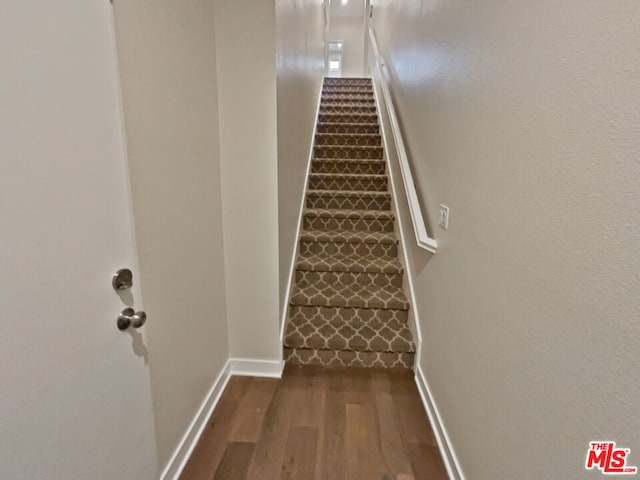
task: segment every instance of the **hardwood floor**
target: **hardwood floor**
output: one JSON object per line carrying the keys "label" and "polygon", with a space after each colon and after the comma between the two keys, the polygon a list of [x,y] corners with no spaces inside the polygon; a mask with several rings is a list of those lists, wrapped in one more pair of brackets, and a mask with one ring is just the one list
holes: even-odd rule
{"label": "hardwood floor", "polygon": [[412,371],[380,369],[329,369],[288,365],[281,380],[249,377],[232,377],[182,475],[182,480],[446,480],[446,472],[416,387]]}

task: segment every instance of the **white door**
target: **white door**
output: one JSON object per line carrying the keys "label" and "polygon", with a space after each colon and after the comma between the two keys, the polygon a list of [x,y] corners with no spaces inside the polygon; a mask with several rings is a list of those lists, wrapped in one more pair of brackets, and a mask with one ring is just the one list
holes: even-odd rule
{"label": "white door", "polygon": [[142,308],[138,281],[130,292],[120,297],[111,287],[111,276],[117,268],[128,267],[137,272],[114,39],[112,8],[108,0],[75,0],[53,1],[19,0],[0,3],[0,478],[15,480],[141,480],[158,478],[148,366],[145,358],[144,329],[122,332],[116,328],[116,316],[126,306]]}

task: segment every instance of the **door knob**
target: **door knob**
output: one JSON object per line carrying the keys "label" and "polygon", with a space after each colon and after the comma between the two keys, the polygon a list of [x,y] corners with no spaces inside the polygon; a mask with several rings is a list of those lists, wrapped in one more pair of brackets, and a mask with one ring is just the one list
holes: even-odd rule
{"label": "door knob", "polygon": [[137,329],[143,326],[146,322],[147,316],[145,312],[141,311],[135,312],[133,308],[125,308],[120,314],[117,319],[117,325],[118,329],[123,331],[127,329],[132,326]]}

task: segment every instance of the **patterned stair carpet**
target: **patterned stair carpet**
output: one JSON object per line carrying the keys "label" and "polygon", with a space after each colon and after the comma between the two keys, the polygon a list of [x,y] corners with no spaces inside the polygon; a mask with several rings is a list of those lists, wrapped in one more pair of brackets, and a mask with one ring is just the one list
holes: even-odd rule
{"label": "patterned stair carpet", "polygon": [[413,368],[415,345],[408,323],[409,302],[402,288],[404,270],[398,258],[398,240],[394,232],[395,216],[391,210],[391,198],[371,79],[325,78],[314,142],[314,152],[308,186],[298,255],[295,266],[295,281],[290,300],[289,315],[284,342],[284,357],[289,363],[334,366],[381,367]]}

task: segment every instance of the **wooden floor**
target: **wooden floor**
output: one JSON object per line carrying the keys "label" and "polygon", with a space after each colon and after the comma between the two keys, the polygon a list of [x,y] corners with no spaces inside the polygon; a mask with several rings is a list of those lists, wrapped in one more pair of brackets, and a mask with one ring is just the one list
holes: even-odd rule
{"label": "wooden floor", "polygon": [[182,475],[180,480],[270,480],[279,479],[296,480],[446,480],[446,473],[413,378],[411,371],[372,369],[324,369],[317,367],[287,366],[282,379],[232,377]]}

